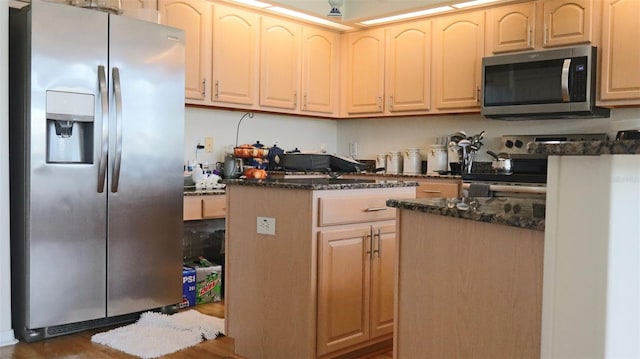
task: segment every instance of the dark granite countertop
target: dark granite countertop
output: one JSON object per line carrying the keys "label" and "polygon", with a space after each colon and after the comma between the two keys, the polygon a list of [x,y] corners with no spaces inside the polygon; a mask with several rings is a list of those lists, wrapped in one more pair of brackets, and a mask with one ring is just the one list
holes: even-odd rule
{"label": "dark granite countertop", "polygon": [[452,174],[441,175],[433,173],[425,174],[389,174],[382,172],[378,173],[372,172],[366,173],[354,173],[348,175],[356,175],[365,177],[370,176],[380,177],[401,178],[405,178],[409,180],[420,179],[461,179],[461,175],[450,175]]}
{"label": "dark granite countertop", "polygon": [[500,197],[482,198],[425,198],[406,200],[399,200],[391,199],[386,202],[387,206],[402,209],[441,215],[445,216],[511,226],[540,231],[545,231],[545,200],[541,199],[510,198]]}
{"label": "dark granite countertop", "polygon": [[528,152],[534,154],[557,155],[594,155],[617,154],[640,154],[640,140],[624,140],[620,141],[583,141],[567,142],[553,143],[555,144],[530,142],[528,145]]}
{"label": "dark granite countertop", "polygon": [[302,179],[296,178],[286,178],[282,179],[226,179],[222,182],[228,185],[239,185],[291,189],[316,190],[360,189],[371,188],[413,187],[419,185],[414,181],[396,181],[365,179],[344,179],[340,178],[336,179],[322,178],[306,178]]}

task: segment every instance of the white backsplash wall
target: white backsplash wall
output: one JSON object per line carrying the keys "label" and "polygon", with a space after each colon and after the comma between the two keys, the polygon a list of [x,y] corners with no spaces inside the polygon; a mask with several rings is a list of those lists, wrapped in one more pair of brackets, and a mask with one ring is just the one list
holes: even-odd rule
{"label": "white backsplash wall", "polygon": [[[337,145],[337,121],[334,120],[262,113],[255,113],[253,118],[246,117],[239,126],[238,145],[247,144],[253,144],[259,141],[266,146],[271,147],[276,144],[285,150],[292,150],[296,147],[308,151],[320,150],[322,145],[326,146],[327,153],[336,153]],[[196,160],[196,145],[200,142],[203,146],[205,137],[212,137],[214,144],[213,152],[205,152],[205,150],[198,150],[197,159],[198,163],[208,162],[210,166],[223,161],[226,147],[230,145],[235,147],[237,124],[246,111],[236,111],[200,108],[194,107],[185,107],[185,126],[184,157],[185,161]]]}
{"label": "white backsplash wall", "polygon": [[486,154],[487,149],[497,150],[500,146],[500,136],[507,134],[561,134],[584,133],[606,133],[614,140],[617,131],[627,129],[640,129],[640,107],[613,109],[610,118],[600,119],[562,120],[510,121],[490,120],[478,114],[466,115],[442,115],[418,117],[355,119],[338,121],[337,153],[348,154],[351,143],[357,143],[357,159],[374,159],[378,153],[386,153],[390,151],[403,151],[408,148],[419,148],[423,160],[427,160],[427,152],[438,137],[448,135],[460,130],[470,136],[485,131],[484,146],[480,149],[477,161],[491,161],[491,157]]}

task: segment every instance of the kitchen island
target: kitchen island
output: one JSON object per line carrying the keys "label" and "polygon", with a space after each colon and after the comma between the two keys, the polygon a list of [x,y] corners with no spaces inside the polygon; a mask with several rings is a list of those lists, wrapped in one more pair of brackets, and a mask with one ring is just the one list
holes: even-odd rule
{"label": "kitchen island", "polygon": [[389,200],[386,205],[399,209],[398,218],[397,270],[394,339],[394,358],[539,358],[542,296],[545,200],[536,199],[502,198],[440,198],[435,199]]}
{"label": "kitchen island", "polygon": [[391,346],[393,323],[393,288],[395,260],[395,209],[385,206],[387,199],[415,198],[416,182],[311,178],[305,179],[223,180],[227,185],[226,258],[226,284],[225,293],[227,334],[235,339],[235,353],[250,358],[326,358],[372,348]]}

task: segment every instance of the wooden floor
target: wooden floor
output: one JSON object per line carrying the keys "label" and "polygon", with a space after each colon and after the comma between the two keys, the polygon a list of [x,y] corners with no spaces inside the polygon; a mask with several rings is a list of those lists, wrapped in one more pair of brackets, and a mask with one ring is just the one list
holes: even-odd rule
{"label": "wooden floor", "polygon": [[[32,343],[21,342],[13,346],[0,347],[0,359],[108,359],[131,359],[136,357],[126,354],[103,345],[92,343],[90,339],[93,334],[104,331],[111,328],[101,328]],[[221,337],[214,340],[205,341],[197,345],[163,357],[167,359],[180,359],[203,358],[211,359],[234,358],[243,358],[234,354],[234,346],[233,339],[229,337]],[[200,305],[189,309],[195,309],[202,313],[222,318],[224,317],[224,302],[209,303]],[[392,351],[371,355],[361,359],[392,359]]]}

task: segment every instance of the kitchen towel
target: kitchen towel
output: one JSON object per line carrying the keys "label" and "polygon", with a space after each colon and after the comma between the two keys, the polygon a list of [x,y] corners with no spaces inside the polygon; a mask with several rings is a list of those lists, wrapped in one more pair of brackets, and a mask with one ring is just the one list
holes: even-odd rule
{"label": "kitchen towel", "polygon": [[153,312],[144,312],[137,322],[129,325],[93,335],[90,341],[102,344],[135,356],[146,359],[156,358],[196,345],[204,339],[214,339],[224,332],[224,319],[206,315],[194,310],[189,310],[170,315]]}

